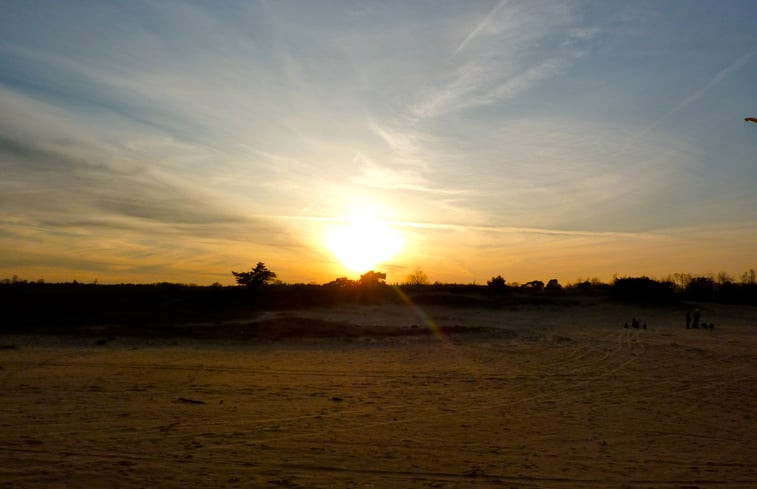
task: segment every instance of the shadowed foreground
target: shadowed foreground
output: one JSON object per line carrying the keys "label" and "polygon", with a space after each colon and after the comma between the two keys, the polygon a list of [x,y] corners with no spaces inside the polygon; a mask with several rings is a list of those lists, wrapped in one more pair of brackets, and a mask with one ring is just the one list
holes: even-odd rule
{"label": "shadowed foreground", "polygon": [[[324,488],[340,487],[675,488],[757,488],[757,336],[751,317],[727,323],[713,331],[689,330],[659,320],[648,331],[631,331],[598,321],[597,317],[574,317],[563,327],[553,322],[565,313],[531,312],[510,318],[508,335],[493,336],[356,338],[233,344],[188,341],[148,346],[146,340],[85,347],[73,340],[17,340],[18,348],[0,350],[0,433],[0,487],[283,487]],[[491,326],[498,318],[467,311],[469,321]]]}

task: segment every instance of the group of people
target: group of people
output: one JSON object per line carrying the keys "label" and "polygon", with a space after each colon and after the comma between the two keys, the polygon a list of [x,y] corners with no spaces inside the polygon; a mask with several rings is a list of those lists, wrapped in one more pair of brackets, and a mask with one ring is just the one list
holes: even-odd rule
{"label": "group of people", "polygon": [[[708,323],[704,322],[700,323],[700,312],[698,308],[693,311],[686,311],[686,329],[714,329],[714,323]],[[634,317],[633,316],[631,323],[626,322],[623,328],[643,329],[647,329],[647,324]]]}
{"label": "group of people", "polygon": [[691,311],[686,311],[686,329],[699,329],[700,327],[703,329],[714,329],[714,323],[700,323],[700,313],[699,309],[695,309],[692,315]]}
{"label": "group of people", "polygon": [[[631,322],[631,326],[630,327],[634,329],[647,329],[647,328],[646,322],[642,322],[636,318],[634,317]],[[629,328],[629,324],[625,323],[624,327],[627,329]]]}

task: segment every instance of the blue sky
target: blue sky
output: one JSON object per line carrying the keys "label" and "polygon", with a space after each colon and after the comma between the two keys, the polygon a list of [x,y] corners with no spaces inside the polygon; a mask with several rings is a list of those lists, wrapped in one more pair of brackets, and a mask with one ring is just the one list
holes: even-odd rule
{"label": "blue sky", "polygon": [[404,240],[404,250],[379,266],[397,281],[419,266],[434,280],[481,283],[496,273],[518,281],[647,274],[659,277],[675,272],[738,274],[757,265],[757,126],[742,119],[757,114],[757,3],[753,1],[511,1],[453,2],[101,2],[2,2],[0,15],[0,276],[55,280],[231,282],[231,273],[263,260],[286,281],[322,282],[347,273],[324,243],[324,233],[359,207],[396,230]]}

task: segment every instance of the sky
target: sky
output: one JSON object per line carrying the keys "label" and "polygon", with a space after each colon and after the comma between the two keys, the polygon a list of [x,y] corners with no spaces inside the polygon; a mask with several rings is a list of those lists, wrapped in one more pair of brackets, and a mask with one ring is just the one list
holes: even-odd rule
{"label": "sky", "polygon": [[481,283],[498,274],[513,282],[557,278],[564,283],[591,277],[726,273],[736,277],[757,264],[757,125],[743,120],[757,114],[757,2],[750,0],[559,1],[302,1],[144,2],[8,0],[0,3],[0,277],[53,281],[233,283],[232,270],[244,272],[261,260],[285,282],[323,283],[344,275],[355,279],[365,267],[386,272],[388,282],[400,282],[420,267],[432,282]]}

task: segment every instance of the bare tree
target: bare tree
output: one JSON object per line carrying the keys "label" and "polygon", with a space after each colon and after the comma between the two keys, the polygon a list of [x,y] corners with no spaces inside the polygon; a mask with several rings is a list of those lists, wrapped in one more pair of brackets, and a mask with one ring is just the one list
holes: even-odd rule
{"label": "bare tree", "polygon": [[420,268],[416,268],[415,271],[407,276],[407,284],[413,286],[418,286],[427,285],[429,282],[428,277],[424,271]]}
{"label": "bare tree", "polygon": [[717,278],[717,283],[720,285],[728,284],[734,281],[733,280],[726,272],[722,271],[718,273]]}
{"label": "bare tree", "polygon": [[757,282],[757,273],[753,268],[742,274],[741,279],[742,284],[751,285],[755,285]]}

